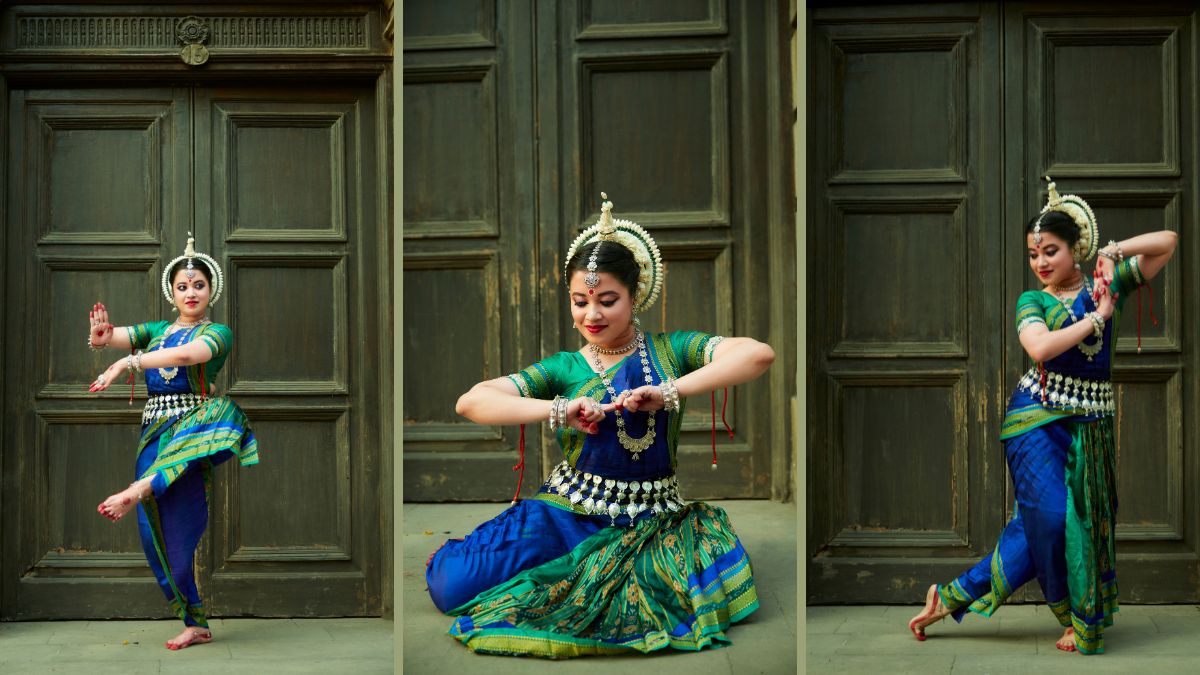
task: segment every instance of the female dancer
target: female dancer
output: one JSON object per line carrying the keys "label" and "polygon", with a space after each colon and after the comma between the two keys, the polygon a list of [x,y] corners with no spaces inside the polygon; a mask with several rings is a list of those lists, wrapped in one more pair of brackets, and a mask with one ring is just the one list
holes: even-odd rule
{"label": "female dancer", "polygon": [[1095,216],[1085,201],[1074,195],[1059,196],[1051,181],[1047,206],[1025,228],[1030,266],[1044,287],[1023,293],[1018,300],[1016,322],[1020,344],[1037,364],[1023,376],[1010,400],[1000,434],[1017,495],[1017,512],[1002,532],[996,550],[949,584],[929,587],[924,610],[910,621],[909,628],[919,640],[925,640],[924,627],[950,614],[959,622],[968,610],[988,617],[1018,588],[1036,576],[1049,606],[1065,630],[1056,647],[1089,655],[1103,652],[1103,632],[1118,609],[1114,541],[1116,502],[1114,400],[1110,372],[1121,308],[1128,295],[1157,275],[1175,251],[1176,233],[1165,231],[1144,234],[1100,248],[1092,285],[1083,277],[1079,263],[1091,259],[1099,247]]}
{"label": "female dancer", "polygon": [[96,350],[106,346],[131,350],[131,354],[113,363],[90,385],[89,392],[104,391],[126,372],[144,371],[149,398],[145,405],[136,468],[136,481],[100,504],[96,510],[115,523],[137,505],[138,526],[147,560],[172,610],[186,623],[183,631],[165,645],[174,650],[213,640],[192,570],[193,556],[208,519],[207,495],[211,488],[212,467],[236,455],[243,466],[258,463],[257,443],[243,412],[228,398],[210,396],[213,380],[227,359],[234,338],[228,327],[207,320],[206,309],[218,299],[223,288],[223,274],[214,259],[193,249],[194,239],[189,237],[185,253],[166,266],[162,279],[163,293],[181,315],[175,322],[160,321],[113,329],[104,305],[97,302],[90,314],[89,346]]}
{"label": "female dancer", "polygon": [[659,293],[664,269],[654,240],[638,224],[611,218],[612,203],[604,201],[600,221],[582,233],[569,250],[565,269],[572,315],[585,344],[579,351],[559,352],[512,375],[478,383],[458,400],[457,412],[479,424],[526,424],[548,420],[566,456],[532,500],[520,501],[461,540],[449,540],[429,558],[426,576],[432,600],[441,611],[458,616],[449,633],[477,652],[557,658],[673,648],[691,650],[727,644],[726,629],[759,606],[747,556],[721,508],[680,499],[674,474],[684,398],[750,380],[762,374],[775,358],[771,347],[748,338],[723,338],[693,331],[645,335],[635,315],[652,304]]}

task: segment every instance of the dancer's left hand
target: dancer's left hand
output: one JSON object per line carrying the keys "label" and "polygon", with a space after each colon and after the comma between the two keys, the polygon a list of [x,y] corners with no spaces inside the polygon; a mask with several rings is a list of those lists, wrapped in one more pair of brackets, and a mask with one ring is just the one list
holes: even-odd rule
{"label": "dancer's left hand", "polygon": [[662,409],[665,405],[660,387],[656,385],[645,385],[635,389],[622,392],[617,398],[616,405],[632,412],[643,411],[656,411]]}
{"label": "dancer's left hand", "polygon": [[124,358],[114,363],[92,382],[89,387],[89,392],[92,393],[103,391],[113,384],[126,369],[126,363]]}

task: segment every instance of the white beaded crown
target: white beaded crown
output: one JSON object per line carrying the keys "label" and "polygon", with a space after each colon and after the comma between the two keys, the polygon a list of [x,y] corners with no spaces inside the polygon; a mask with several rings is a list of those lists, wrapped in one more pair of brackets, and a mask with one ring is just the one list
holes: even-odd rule
{"label": "white beaded crown", "polygon": [[172,269],[179,261],[188,260],[187,268],[192,270],[194,260],[199,259],[209,268],[213,291],[209,304],[214,306],[222,293],[224,283],[222,270],[215,260],[209,255],[196,252],[194,248],[195,239],[189,231],[184,254],[175,258],[164,266],[161,280],[162,290],[168,302],[174,303],[172,288],[172,281],[169,277]]}
{"label": "white beaded crown", "polygon": [[[1056,183],[1051,180],[1049,176],[1043,176],[1048,183],[1048,202],[1041,212],[1042,216],[1051,211],[1062,212],[1072,219],[1079,229],[1079,238],[1073,249],[1073,256],[1076,262],[1088,261],[1096,255],[1099,245],[1098,225],[1092,209],[1083,198],[1071,194],[1060,196],[1056,189]],[[1035,227],[1035,241],[1040,240],[1040,218]]]}
{"label": "white beaded crown", "polygon": [[602,191],[601,215],[597,223],[584,230],[569,247],[564,265],[564,277],[568,276],[566,268],[578,249],[594,241],[610,241],[620,244],[631,252],[639,269],[637,288],[633,290],[633,312],[638,313],[650,307],[658,298],[665,274],[665,267],[655,241],[647,231],[633,221],[611,218],[612,203]]}

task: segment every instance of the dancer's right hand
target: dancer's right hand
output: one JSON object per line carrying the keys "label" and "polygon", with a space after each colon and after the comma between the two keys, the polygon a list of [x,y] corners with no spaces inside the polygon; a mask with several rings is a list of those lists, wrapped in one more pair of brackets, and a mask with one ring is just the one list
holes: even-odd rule
{"label": "dancer's right hand", "polygon": [[96,302],[93,306],[89,314],[89,338],[92,346],[97,347],[102,347],[107,345],[112,337],[113,327],[109,320],[107,311],[103,303]]}
{"label": "dancer's right hand", "polygon": [[612,404],[600,404],[590,397],[575,398],[568,403],[567,414],[568,424],[574,428],[589,434],[598,434],[598,423],[610,412],[616,407]]}

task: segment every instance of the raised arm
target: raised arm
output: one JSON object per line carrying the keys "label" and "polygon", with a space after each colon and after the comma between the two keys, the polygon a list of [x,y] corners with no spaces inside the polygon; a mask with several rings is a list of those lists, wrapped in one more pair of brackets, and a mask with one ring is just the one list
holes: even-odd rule
{"label": "raised arm", "polygon": [[[1126,258],[1141,257],[1137,262],[1143,280],[1147,283],[1159,273],[1173,254],[1176,247],[1178,236],[1174,231],[1163,230],[1143,234],[1118,242],[1115,250],[1112,245],[1105,246],[1103,250],[1108,254],[1115,256],[1118,252]],[[1101,255],[1096,263],[1101,266],[1106,276],[1111,278],[1112,270],[1110,259]]]}

